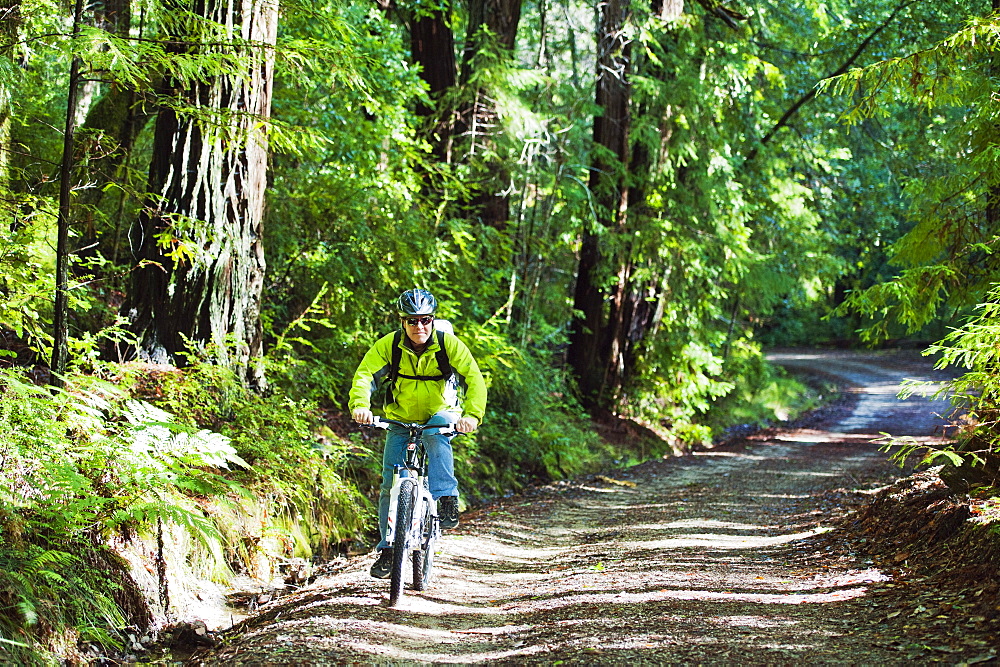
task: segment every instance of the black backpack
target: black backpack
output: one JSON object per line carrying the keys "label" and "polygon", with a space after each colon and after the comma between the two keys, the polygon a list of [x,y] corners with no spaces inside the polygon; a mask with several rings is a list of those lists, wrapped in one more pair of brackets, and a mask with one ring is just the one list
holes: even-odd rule
{"label": "black backpack", "polygon": [[395,402],[394,391],[396,379],[400,377],[407,379],[423,381],[437,381],[450,378],[454,373],[444,343],[444,331],[435,331],[439,348],[436,354],[436,360],[440,371],[440,375],[407,375],[399,372],[402,351],[400,345],[403,333],[401,330],[397,330],[393,338],[389,370],[387,374],[378,382],[371,401],[372,406],[378,406],[383,407]]}

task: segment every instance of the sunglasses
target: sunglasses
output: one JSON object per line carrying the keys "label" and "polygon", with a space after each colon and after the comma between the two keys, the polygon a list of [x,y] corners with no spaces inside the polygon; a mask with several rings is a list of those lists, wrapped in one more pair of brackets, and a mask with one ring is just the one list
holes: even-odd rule
{"label": "sunglasses", "polygon": [[410,326],[427,325],[433,322],[434,318],[431,316],[422,316],[424,317],[404,318],[404,322]]}

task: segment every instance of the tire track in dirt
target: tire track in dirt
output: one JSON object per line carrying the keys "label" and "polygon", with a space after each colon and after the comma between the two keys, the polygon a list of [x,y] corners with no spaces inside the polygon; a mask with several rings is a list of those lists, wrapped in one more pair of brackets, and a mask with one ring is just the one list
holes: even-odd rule
{"label": "tire track in dirt", "polygon": [[462,526],[442,539],[435,584],[423,594],[408,589],[397,609],[387,607],[388,583],[367,578],[371,557],[353,558],[342,572],[320,579],[305,590],[273,603],[228,632],[223,645],[194,657],[192,664],[545,663],[605,664],[712,663],[905,663],[906,659],[878,627],[882,612],[871,599],[872,588],[888,583],[889,575],[851,555],[829,549],[818,536],[848,510],[900,473],[870,441],[882,431],[930,439],[942,408],[920,397],[898,402],[894,391],[903,377],[935,378],[927,363],[911,355],[870,355],[786,351],[774,359],[790,368],[814,370],[845,379],[857,396],[853,411],[797,429],[778,429],[686,457],[652,461],[633,467],[551,486],[462,515]]}

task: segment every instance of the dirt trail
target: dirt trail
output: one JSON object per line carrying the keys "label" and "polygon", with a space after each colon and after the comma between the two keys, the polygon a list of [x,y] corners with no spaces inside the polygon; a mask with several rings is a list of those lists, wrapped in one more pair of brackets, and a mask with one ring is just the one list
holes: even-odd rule
{"label": "dirt trail", "polygon": [[408,589],[398,609],[387,607],[387,583],[367,578],[371,557],[352,558],[341,572],[319,579],[308,588],[269,605],[228,633],[222,645],[195,658],[194,662],[235,664],[510,663],[645,664],[679,662],[902,664],[911,660],[882,625],[887,613],[873,592],[892,583],[890,574],[818,537],[842,514],[900,473],[869,441],[880,432],[931,438],[943,407],[916,396],[904,402],[894,396],[903,377],[932,378],[929,363],[913,355],[784,352],[774,359],[790,368],[816,370],[851,382],[855,399],[849,409],[829,410],[805,428],[775,430],[684,458],[662,460],[546,488],[462,515],[462,526],[444,537],[434,587],[422,594]]}

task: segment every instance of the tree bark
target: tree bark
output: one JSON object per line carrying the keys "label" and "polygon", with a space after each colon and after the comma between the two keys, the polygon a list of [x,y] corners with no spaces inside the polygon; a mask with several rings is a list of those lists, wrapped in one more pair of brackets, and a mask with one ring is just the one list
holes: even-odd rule
{"label": "tree bark", "polygon": [[[583,231],[573,308],[580,313],[571,331],[568,361],[577,378],[583,402],[591,410],[615,409],[627,387],[627,379],[633,376],[639,355],[656,331],[664,310],[665,286],[670,267],[656,266],[637,267],[629,231],[637,229],[645,212],[645,187],[651,177],[652,152],[640,142],[630,145],[633,101],[628,77],[640,69],[645,77],[657,79],[673,75],[652,62],[634,63],[625,33],[631,5],[625,0],[609,0],[602,5],[599,22],[596,101],[602,112],[594,121],[594,151],[589,183],[598,211],[597,225]],[[675,19],[684,12],[684,0],[650,0],[649,13],[666,22]],[[711,13],[731,27],[746,17],[713,1],[699,0]],[[664,145],[669,139],[669,132],[659,132]],[[669,108],[661,110],[664,118],[669,117]],[[639,283],[635,275],[649,275]]]}
{"label": "tree bark", "polygon": [[[609,390],[619,385],[623,371],[621,338],[624,312],[622,301],[629,277],[629,266],[612,251],[608,254],[601,244],[602,237],[610,236],[626,224],[628,209],[628,185],[625,177],[628,172],[630,115],[630,45],[624,29],[630,13],[628,0],[609,0],[601,6],[598,37],[597,70],[595,101],[602,113],[594,119],[593,138],[596,149],[593,154],[589,186],[595,200],[600,229],[587,229],[583,232],[574,298],[574,309],[581,312],[572,325],[568,361],[576,376],[584,405],[590,409],[606,407],[610,400]],[[606,279],[600,273],[610,267],[612,272]]]}
{"label": "tree bark", "polygon": [[[510,216],[509,206],[510,172],[506,162],[498,153],[499,114],[491,91],[478,87],[471,87],[466,91],[467,98],[456,115],[456,123],[453,133],[461,140],[467,162],[477,162],[481,155],[496,156],[477,164],[472,179],[471,197],[463,205],[466,214],[483,224],[498,228],[506,224]],[[463,86],[469,86],[479,55],[492,51],[505,60],[509,60],[512,56],[521,14],[521,0],[472,0],[463,57],[460,81]]]}
{"label": "tree bark", "polygon": [[[59,211],[58,210],[53,330],[53,348],[50,366],[50,384],[61,387],[64,383],[63,377],[68,363],[68,335],[69,243],[69,232],[71,211],[72,181],[74,162],[74,139],[79,91],[81,62],[79,56],[73,56],[69,77],[62,160],[60,174]],[[76,0],[72,27],[74,39],[80,34],[83,11],[83,0]]]}
{"label": "tree bark", "polygon": [[[521,0],[471,0],[469,7],[468,30],[464,49],[461,82],[467,83],[471,75],[475,57],[484,48],[496,47],[510,54],[514,49],[521,13]],[[487,42],[482,31],[484,27],[495,40],[494,43]]]}
{"label": "tree bark", "polygon": [[[995,234],[1000,227],[1000,183],[992,185],[988,190],[985,213],[987,225],[987,230],[991,233]],[[989,72],[995,78],[1000,72],[1000,57],[993,55],[989,65]],[[1000,11],[1000,0],[991,0],[991,7],[994,14]],[[996,136],[1000,138],[1000,124],[994,124],[994,131]]]}
{"label": "tree bark", "polygon": [[[489,91],[476,88],[465,90],[466,100],[455,107],[441,108],[437,105],[447,93],[468,84],[473,75],[477,56],[485,49],[498,48],[507,54],[513,49],[520,17],[521,0],[472,0],[469,9],[470,15],[459,76],[454,37],[448,22],[450,7],[445,5],[428,15],[414,16],[410,22],[411,58],[420,67],[432,104],[419,104],[416,112],[428,120],[426,134],[436,160],[443,164],[467,163],[480,154],[492,152],[498,116]],[[500,227],[510,217],[507,190],[509,175],[501,160],[492,160],[469,179],[470,197],[459,205],[465,214],[487,224]],[[493,37],[487,38],[482,29],[486,29]]]}
{"label": "tree bark", "polygon": [[[14,49],[10,46],[16,39],[21,21],[21,5],[20,0],[0,0],[0,43],[4,48],[0,48],[0,57],[5,59],[14,60]],[[9,185],[10,149],[10,139],[12,115],[11,103],[9,94],[4,95],[0,94],[0,192],[5,192]]]}
{"label": "tree bark", "polygon": [[427,84],[432,105],[419,103],[416,110],[417,114],[430,120],[428,138],[438,162],[446,163],[450,161],[451,136],[447,129],[448,123],[435,118],[437,110],[433,103],[439,100],[444,93],[456,85],[457,76],[453,34],[447,20],[447,7],[426,15],[417,16],[413,19],[410,30],[412,62],[420,67],[421,77]]}
{"label": "tree bark", "polygon": [[[217,127],[163,107],[158,113],[154,138],[154,153],[149,176],[149,191],[156,194],[144,208],[136,227],[141,237],[134,240],[138,261],[125,310],[131,318],[139,343],[138,356],[151,362],[183,364],[185,353],[207,354],[216,362],[229,367],[252,389],[265,387],[261,358],[260,296],[265,266],[261,237],[267,162],[266,140],[259,126],[269,116],[278,6],[276,0],[246,0],[234,6],[220,0],[205,0],[196,5],[199,16],[233,28],[233,37],[253,42],[253,46],[234,46],[246,66],[245,77],[209,76],[194,84],[165,80],[162,93],[180,92],[188,102],[210,113]],[[184,36],[180,35],[173,48],[179,49]]]}

